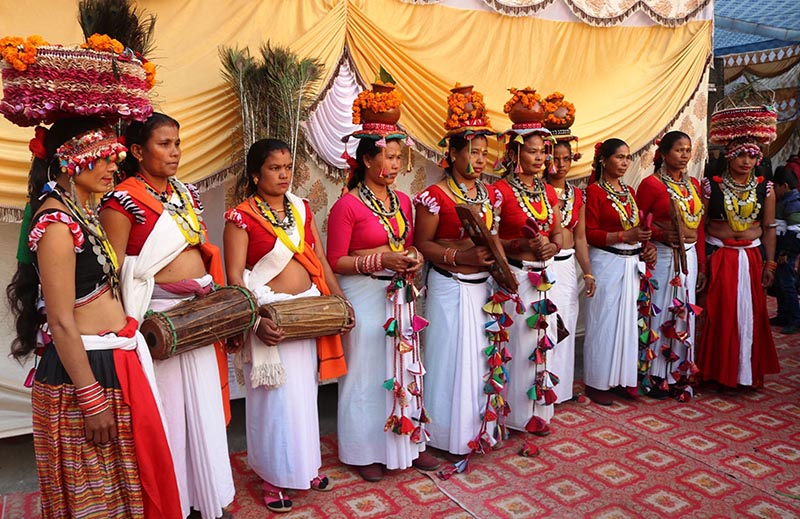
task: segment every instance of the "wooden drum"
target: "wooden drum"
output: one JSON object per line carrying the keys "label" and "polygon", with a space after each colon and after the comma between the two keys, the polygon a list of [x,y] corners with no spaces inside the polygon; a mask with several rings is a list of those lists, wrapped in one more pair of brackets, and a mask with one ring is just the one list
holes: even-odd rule
{"label": "wooden drum", "polygon": [[238,335],[254,325],[257,314],[257,306],[254,296],[247,289],[236,286],[226,286],[199,298],[183,302],[164,312],[148,311],[140,327],[154,359],[161,360]]}
{"label": "wooden drum", "polygon": [[285,340],[299,340],[339,334],[343,328],[354,323],[355,319],[349,304],[341,296],[316,296],[298,298],[262,305],[259,309],[260,315],[271,320],[284,331]]}

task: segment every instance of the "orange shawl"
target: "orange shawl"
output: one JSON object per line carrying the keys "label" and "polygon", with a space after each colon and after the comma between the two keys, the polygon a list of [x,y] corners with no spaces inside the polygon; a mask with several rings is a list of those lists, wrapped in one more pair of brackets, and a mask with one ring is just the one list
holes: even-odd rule
{"label": "orange shawl", "polygon": [[[335,379],[347,373],[342,343],[340,335],[330,335],[316,338],[319,366],[319,380]],[[330,290],[325,279],[325,273],[321,262],[311,246],[307,242],[302,254],[295,253],[294,257],[308,272],[312,281],[323,295],[330,295]],[[239,204],[236,208],[239,211],[247,214],[260,224],[269,234],[276,236],[275,231],[270,223],[260,214],[253,209],[248,199]],[[296,225],[304,225],[306,222],[297,222]],[[307,218],[312,218],[311,214],[307,214]]]}

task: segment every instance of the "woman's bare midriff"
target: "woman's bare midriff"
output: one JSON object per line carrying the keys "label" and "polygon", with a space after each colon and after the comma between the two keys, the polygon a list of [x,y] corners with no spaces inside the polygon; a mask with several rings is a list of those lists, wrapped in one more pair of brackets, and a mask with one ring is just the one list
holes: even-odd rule
{"label": "woman's bare midriff", "polygon": [[570,230],[566,228],[562,228],[562,234],[561,232],[562,242],[562,249],[569,249],[574,248],[574,233]]}
{"label": "woman's bare midriff", "polygon": [[[485,271],[487,270],[481,267],[466,265],[459,265],[453,266],[442,262],[442,258],[425,258],[430,260],[438,267],[446,271],[469,274]],[[475,246],[470,238],[464,238],[457,240],[435,240],[436,243],[447,248],[453,248],[459,250],[464,250],[469,249]]]}
{"label": "woman's bare midriff", "polygon": [[85,335],[95,335],[101,332],[110,331],[116,332],[123,328],[127,322],[127,318],[124,310],[121,301],[114,298],[111,290],[108,290],[90,302],[74,309],[74,317],[80,334]]}
{"label": "woman's bare midriff", "polygon": [[156,283],[173,283],[188,279],[194,279],[204,277],[207,273],[199,248],[194,247],[186,249],[182,252],[169,264],[156,274],[154,278]]}
{"label": "woman's bare midriff", "polygon": [[294,295],[304,292],[311,287],[312,282],[307,270],[295,259],[291,259],[282,272],[266,284],[271,288],[273,292]]}
{"label": "woman's bare midriff", "polygon": [[744,240],[751,241],[762,237],[762,228],[760,222],[753,222],[748,230],[742,231],[735,231],[731,229],[727,221],[714,220],[710,220],[706,229],[706,233],[721,240]]}

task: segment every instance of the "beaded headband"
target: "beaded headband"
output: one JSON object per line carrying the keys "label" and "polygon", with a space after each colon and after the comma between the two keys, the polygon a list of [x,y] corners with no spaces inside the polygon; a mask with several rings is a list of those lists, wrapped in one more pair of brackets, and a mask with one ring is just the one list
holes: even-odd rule
{"label": "beaded headband", "polygon": [[70,176],[76,175],[87,169],[92,170],[96,161],[100,159],[106,159],[114,162],[124,160],[127,153],[127,148],[118,138],[111,128],[102,128],[88,131],[69,140],[56,150],[56,156],[59,160],[61,171],[66,173]]}
{"label": "beaded headband", "polygon": [[744,140],[738,140],[730,143],[726,150],[725,156],[728,161],[733,160],[742,153],[746,153],[752,157],[757,157],[757,165],[760,164],[763,158],[763,153],[760,147],[756,144],[755,139],[746,139]]}

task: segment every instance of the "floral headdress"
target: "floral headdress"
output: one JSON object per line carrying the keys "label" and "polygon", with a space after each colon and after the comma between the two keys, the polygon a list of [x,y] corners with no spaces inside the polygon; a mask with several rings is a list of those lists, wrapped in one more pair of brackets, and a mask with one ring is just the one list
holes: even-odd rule
{"label": "floral headdress", "polygon": [[472,85],[463,85],[456,83],[447,99],[448,108],[447,115],[444,125],[446,132],[445,138],[460,135],[468,139],[478,135],[488,135],[496,133],[491,127],[482,93],[474,90]]}
{"label": "floral headdress", "polygon": [[[402,139],[408,147],[408,160],[406,171],[411,171],[411,148],[414,144],[413,140],[397,126],[400,116],[400,107],[403,101],[403,96],[396,88],[396,83],[392,76],[381,66],[371,89],[364,90],[358,94],[352,105],[352,124],[361,124],[362,128],[342,138],[342,142],[347,143],[351,137],[359,139],[368,139],[376,141],[376,145],[381,148],[386,148],[387,140]],[[347,161],[351,176],[357,165],[356,160],[349,154],[346,147],[341,157]]]}
{"label": "floral headdress", "polygon": [[67,141],[57,149],[55,154],[59,161],[61,171],[67,173],[70,177],[80,174],[81,171],[94,169],[95,162],[102,159],[114,162],[122,161],[126,157],[127,149],[117,136],[114,130],[110,126],[105,128],[95,129],[85,132]]}
{"label": "floral headdress", "polygon": [[710,143],[728,145],[735,141],[746,137],[763,144],[768,144],[776,139],[777,112],[770,106],[752,106],[729,108],[716,111],[711,117],[709,139]]}

